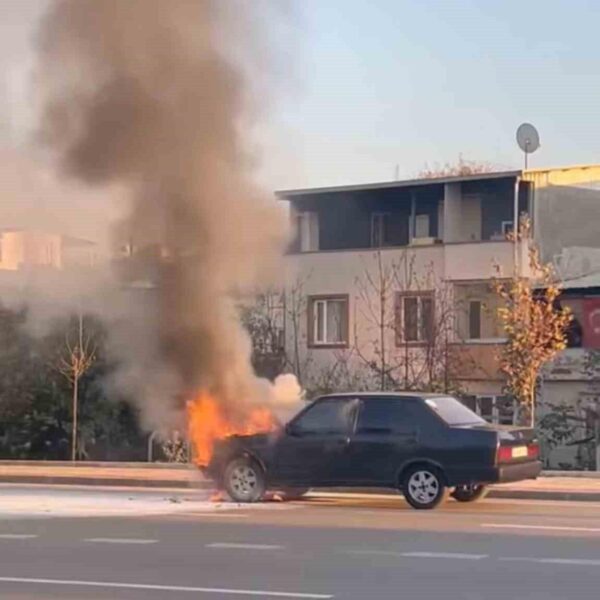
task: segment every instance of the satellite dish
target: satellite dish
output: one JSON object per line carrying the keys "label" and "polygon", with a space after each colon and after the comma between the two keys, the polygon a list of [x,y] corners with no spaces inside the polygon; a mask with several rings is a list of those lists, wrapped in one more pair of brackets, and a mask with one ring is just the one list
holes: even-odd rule
{"label": "satellite dish", "polygon": [[535,127],[528,123],[523,123],[518,128],[516,134],[517,142],[520,148],[524,152],[525,158],[525,167],[527,169],[528,155],[536,151],[540,147],[539,135]]}

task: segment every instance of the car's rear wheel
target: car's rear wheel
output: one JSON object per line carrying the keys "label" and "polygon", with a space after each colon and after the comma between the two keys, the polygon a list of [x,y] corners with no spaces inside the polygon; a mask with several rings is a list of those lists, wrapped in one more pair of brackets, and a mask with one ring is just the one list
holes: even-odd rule
{"label": "car's rear wheel", "polygon": [[298,500],[302,498],[309,490],[309,488],[303,488],[297,487],[299,488],[286,488],[281,490],[280,494],[283,500],[288,501]]}
{"label": "car's rear wheel", "polygon": [[237,502],[256,502],[261,500],[264,496],[266,485],[264,472],[258,463],[250,458],[243,457],[235,459],[228,464],[224,473],[224,487],[231,499]]}
{"label": "car's rear wheel", "polygon": [[434,509],[447,499],[448,492],[443,475],[440,470],[432,466],[426,465],[418,465],[409,469],[403,477],[402,490],[406,500],[414,509]]}
{"label": "car's rear wheel", "polygon": [[487,486],[479,484],[472,484],[466,485],[457,486],[451,494],[454,499],[460,502],[474,502],[483,499],[487,493],[488,489]]}

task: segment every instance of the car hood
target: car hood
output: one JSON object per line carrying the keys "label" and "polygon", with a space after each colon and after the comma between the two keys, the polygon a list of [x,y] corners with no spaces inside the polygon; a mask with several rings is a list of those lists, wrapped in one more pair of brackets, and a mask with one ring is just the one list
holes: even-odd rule
{"label": "car hood", "polygon": [[233,435],[226,439],[226,441],[244,446],[253,448],[266,446],[270,444],[279,436],[280,430],[278,429],[271,432],[246,435]]}

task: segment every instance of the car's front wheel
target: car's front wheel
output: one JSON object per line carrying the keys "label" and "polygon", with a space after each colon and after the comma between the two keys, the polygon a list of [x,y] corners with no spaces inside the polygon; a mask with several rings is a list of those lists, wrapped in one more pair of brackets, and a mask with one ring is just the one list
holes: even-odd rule
{"label": "car's front wheel", "polygon": [[223,480],[225,489],[231,499],[237,502],[256,502],[261,500],[264,496],[266,485],[264,472],[258,463],[250,458],[243,457],[232,460],[226,467]]}
{"label": "car's front wheel", "polygon": [[469,485],[463,485],[457,486],[451,494],[454,499],[460,502],[474,502],[484,498],[488,490],[487,486],[483,485],[471,484]]}
{"label": "car's front wheel", "polygon": [[404,476],[402,486],[402,490],[406,500],[414,509],[432,509],[436,507],[446,500],[448,492],[442,473],[436,468],[432,466],[421,465],[410,468]]}

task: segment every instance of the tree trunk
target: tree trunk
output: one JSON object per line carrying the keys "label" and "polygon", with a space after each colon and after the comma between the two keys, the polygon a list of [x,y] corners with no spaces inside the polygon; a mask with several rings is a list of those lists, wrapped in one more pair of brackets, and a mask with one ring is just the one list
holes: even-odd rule
{"label": "tree trunk", "polygon": [[72,437],[71,458],[72,462],[77,460],[77,440],[78,418],[78,376],[76,375],[73,381],[73,404],[72,411],[73,415],[72,426]]}

